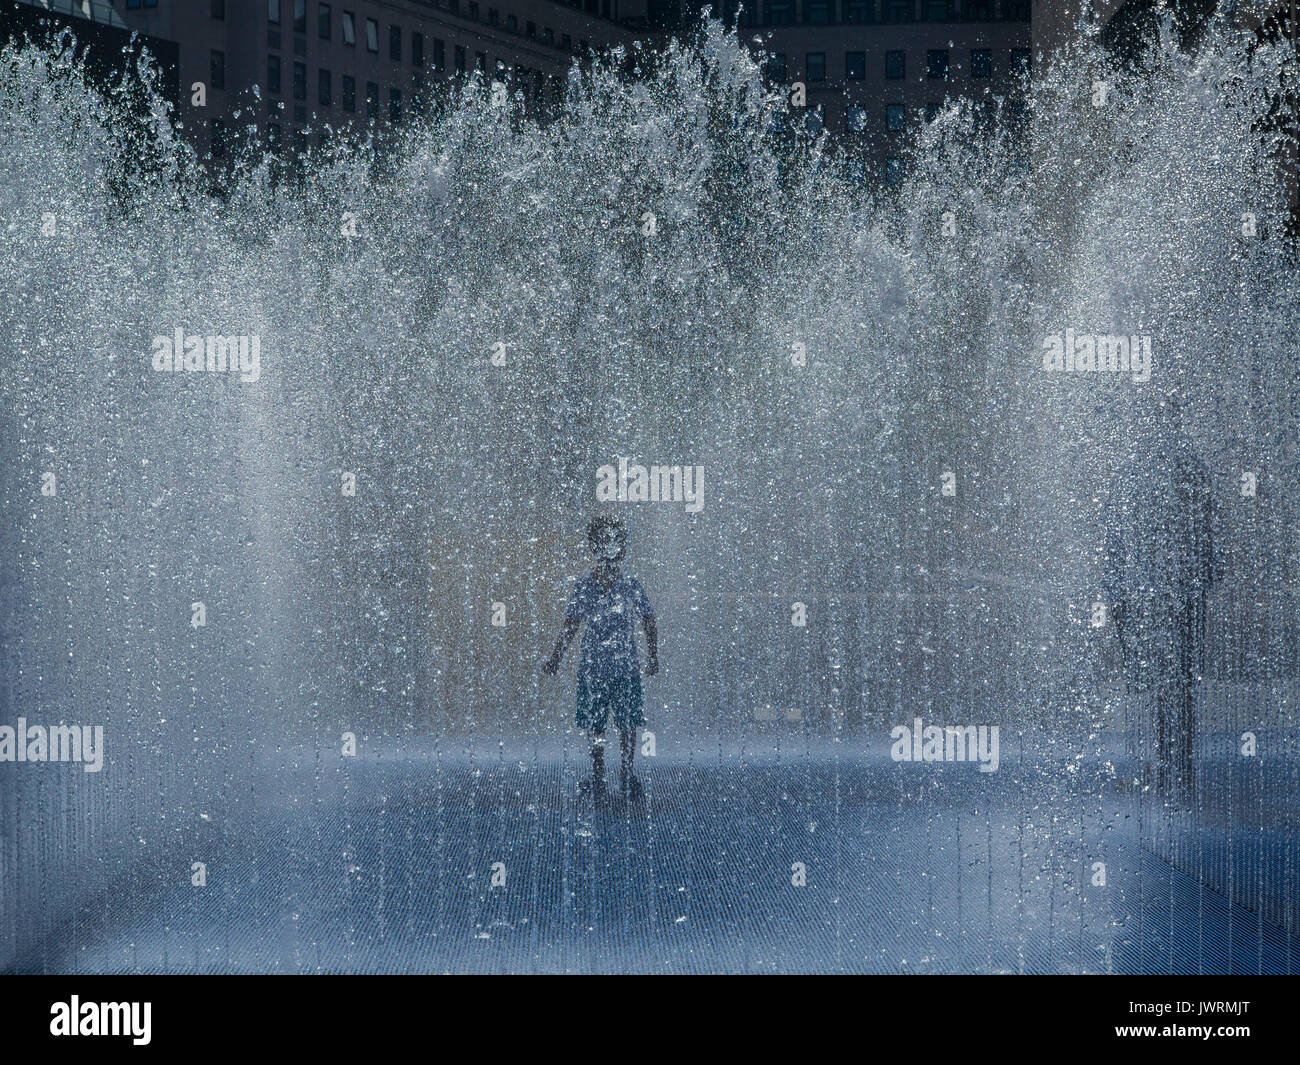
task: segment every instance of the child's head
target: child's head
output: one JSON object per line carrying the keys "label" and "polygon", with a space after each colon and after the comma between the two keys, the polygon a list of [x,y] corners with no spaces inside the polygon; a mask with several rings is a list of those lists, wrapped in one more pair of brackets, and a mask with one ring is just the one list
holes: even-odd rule
{"label": "child's head", "polygon": [[623,559],[626,549],[626,528],[622,520],[612,515],[599,515],[590,521],[587,531],[587,538],[593,555],[598,561],[611,564],[618,563]]}

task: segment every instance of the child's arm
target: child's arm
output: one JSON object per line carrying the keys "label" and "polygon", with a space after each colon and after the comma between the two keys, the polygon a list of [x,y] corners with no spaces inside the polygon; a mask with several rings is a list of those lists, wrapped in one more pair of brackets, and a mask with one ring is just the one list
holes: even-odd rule
{"label": "child's arm", "polygon": [[649,677],[657,674],[659,667],[657,649],[657,629],[655,617],[652,613],[643,617],[643,621],[647,650],[647,663],[643,673]]}
{"label": "child's arm", "polygon": [[581,618],[566,618],[564,628],[550,657],[543,665],[542,672],[548,675],[555,675],[558,671],[563,656],[568,646],[581,626]]}

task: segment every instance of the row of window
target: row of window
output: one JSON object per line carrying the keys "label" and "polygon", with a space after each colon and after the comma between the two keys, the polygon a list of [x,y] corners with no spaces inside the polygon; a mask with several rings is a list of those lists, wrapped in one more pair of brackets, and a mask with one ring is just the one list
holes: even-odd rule
{"label": "row of window", "polygon": [[[807,53],[805,57],[805,76],[809,82],[823,82],[826,78],[826,53]],[[990,50],[972,50],[971,73],[972,78],[989,78],[993,72]],[[865,52],[846,52],[844,69],[846,80],[863,80],[865,76]],[[214,89],[225,89],[225,57],[223,52],[212,49],[210,63],[210,86]],[[267,61],[267,87],[269,92],[279,94],[282,90],[282,61],[279,55],[269,55]],[[305,63],[294,61],[293,68],[293,99],[305,100],[307,96],[307,68]],[[947,77],[947,50],[930,50],[928,57],[928,73],[931,78]],[[320,68],[318,72],[318,102],[323,106],[332,106],[332,75],[328,69]],[[905,72],[905,52],[886,52],[886,78],[903,79]],[[355,79],[347,74],[342,77],[344,110],[353,110]],[[1017,49],[1011,52],[1011,69],[1018,73],[1028,69],[1029,51]],[[439,70],[445,69],[445,43],[436,37],[433,41],[432,65]],[[769,61],[769,74],[777,80],[785,80],[785,56],[777,54]],[[460,72],[466,71],[467,53],[463,46],[455,46],[453,52],[454,68]],[[482,71],[488,70],[486,52],[475,52],[475,66]],[[499,59],[496,66],[501,69],[503,65]]]}
{"label": "row of window", "polygon": [[[969,21],[974,22],[1010,21],[1029,22],[1031,17],[1031,0],[882,0],[765,0],[762,10],[766,25],[792,25],[796,24],[823,25],[840,22],[852,24],[904,24],[918,21],[935,22]],[[741,17],[744,24],[754,24],[758,19]]]}
{"label": "row of window", "polygon": [[[995,122],[1000,113],[1002,120],[1015,125],[1024,123],[1027,116],[1026,104],[1022,99],[1007,100],[999,110],[987,102],[981,121],[988,123]],[[902,134],[907,129],[907,108],[902,105],[888,105],[884,112],[884,130],[890,134]],[[868,131],[869,113],[866,108],[851,106],[846,109],[843,128],[849,133],[862,133]],[[820,133],[825,127],[824,114],[820,106],[809,109],[795,121],[811,132]],[[942,103],[930,102],[924,106],[925,123],[933,122],[946,106]],[[789,119],[777,117],[778,124],[783,128],[789,128]],[[917,108],[915,113],[920,114],[922,109]]]}
{"label": "row of window", "polygon": [[[226,122],[219,118],[209,119],[209,143],[211,155],[215,158],[226,158],[228,146],[228,132]],[[367,118],[378,119],[381,108],[381,88],[377,83],[368,81],[365,85],[365,107]],[[356,112],[356,83],[353,77],[346,75],[342,77],[341,103],[344,111]],[[395,124],[400,123],[402,118],[403,96],[401,89],[390,87],[388,91],[388,120]],[[272,123],[266,126],[267,147],[277,153],[281,146],[281,129],[278,124]],[[330,94],[330,75],[328,71],[320,70],[322,103],[327,103],[327,98]],[[296,132],[304,139],[307,131],[300,129]],[[305,120],[305,115],[295,115],[296,120]],[[295,69],[295,87],[298,75]]]}
{"label": "row of window", "polygon": [[[226,123],[220,119],[211,119],[209,123],[211,150],[214,157],[220,158],[226,155]],[[368,119],[378,119],[382,106],[382,90],[379,84],[368,80],[365,84],[365,111]],[[885,110],[885,130],[892,135],[906,130],[907,110],[903,105],[888,105]],[[849,106],[845,114],[845,129],[852,133],[865,132],[868,124],[868,113],[866,108]],[[390,122],[401,123],[404,94],[399,88],[387,87],[387,116]],[[356,80],[345,74],[342,78],[341,107],[348,112],[356,112]],[[322,68],[318,73],[321,105],[330,106],[332,99],[331,74]],[[824,121],[821,107],[810,109],[800,122],[813,132],[820,132]],[[1014,123],[1023,122],[1025,114],[1024,101],[1007,101],[1003,114]],[[895,157],[886,161],[886,179],[892,184],[901,182],[902,162]],[[278,151],[280,145],[280,126],[271,122],[267,127],[268,148]],[[559,92],[557,81],[533,72],[537,79],[533,95],[540,98],[548,82]],[[926,122],[934,121],[945,105],[929,101],[924,108]],[[295,64],[295,94],[300,83],[305,89],[306,72],[297,70],[302,64]],[[306,114],[303,108],[295,107],[295,122],[306,122]],[[424,102],[418,93],[412,97],[412,106],[419,111]],[[476,53],[480,65],[485,64],[486,58],[483,53]],[[306,130],[300,129],[294,131],[300,137],[306,137]],[[994,111],[989,107],[988,120],[993,121]],[[327,135],[323,130],[320,135],[323,144]],[[527,79],[520,77],[520,84],[527,85]],[[522,70],[516,65],[516,75]]]}
{"label": "row of window", "polygon": [[[612,0],[562,0],[568,6],[585,10],[590,14],[599,14],[611,19]],[[293,0],[295,32],[306,33],[305,0]],[[226,0],[210,0],[210,12],[213,19],[224,20],[226,13]],[[272,22],[280,23],[280,0],[268,0],[268,16]],[[131,9],[157,7],[157,0],[126,0],[126,7]],[[474,0],[467,4],[466,18],[476,21],[480,20],[480,5]],[[442,5],[457,16],[461,14],[459,0],[443,0]],[[498,9],[489,8],[487,22],[495,27],[500,24]],[[507,15],[506,28],[518,33],[518,16]],[[528,37],[536,37],[536,25],[527,21],[525,32]],[[543,38],[551,42],[554,37],[553,31],[546,27]],[[275,17],[270,17],[273,10]]]}
{"label": "row of window", "polygon": [[[895,134],[904,132],[907,124],[907,108],[903,105],[887,105],[884,115],[884,128],[888,133]],[[860,133],[866,131],[868,124],[868,114],[865,108],[850,106],[845,112],[845,128],[850,132]],[[944,104],[936,102],[927,102],[924,108],[925,122],[932,122],[943,110]],[[1007,105],[1008,114],[1019,113],[1020,101],[1009,101]]]}
{"label": "row of window", "polygon": [[[323,107],[335,106],[333,72],[325,68],[317,68],[317,103]],[[293,100],[306,101],[308,96],[308,71],[305,63],[293,61],[291,92]],[[282,64],[280,56],[270,55],[267,59],[267,88],[269,93],[279,96],[282,92]],[[340,83],[341,91],[339,103],[344,111],[353,112],[356,108],[356,79],[353,75],[343,74]],[[224,58],[221,53],[213,52],[213,88],[224,88]],[[453,52],[455,71],[465,73],[467,69],[467,52],[464,46],[455,46]],[[474,66],[486,74],[488,67],[487,52],[475,51]],[[527,88],[525,78],[529,72],[517,63],[514,70],[517,83]],[[443,65],[443,42],[438,39],[435,43],[435,63],[441,69]],[[378,84],[367,81],[367,99],[378,99]],[[507,70],[506,63],[498,58],[494,67],[498,74],[505,77]],[[401,90],[390,89],[390,101],[400,102]],[[416,89],[422,89],[423,83],[420,75],[416,75]],[[532,71],[534,78],[545,77],[538,71]],[[221,71],[219,84],[217,72],[219,65]]]}
{"label": "row of window", "polygon": [[[801,0],[766,0],[764,11],[766,24],[791,25],[801,20],[804,24],[867,23],[899,24],[920,21],[936,22],[1001,20],[1027,22],[1031,19],[1031,0]],[[583,0],[570,0],[568,6],[584,8],[590,13],[611,17],[611,0]],[[292,0],[294,32],[306,33],[306,0]],[[281,0],[268,0],[268,20],[274,23],[280,23]],[[210,0],[212,18],[225,19],[225,0]],[[126,7],[130,9],[157,7],[157,0],[126,0]],[[329,4],[318,4],[318,25],[329,27]],[[467,5],[466,18],[480,21],[480,5],[472,0]],[[519,33],[518,17],[507,13],[505,29]],[[489,8],[487,22],[493,26],[501,25],[498,9]],[[537,38],[537,25],[529,20],[525,25],[525,36]],[[447,0],[447,8],[459,16],[459,0]],[[736,6],[735,0],[723,0],[724,14]],[[553,31],[545,27],[543,39],[550,43],[554,41]],[[344,12],[345,20],[356,21],[352,12]],[[753,25],[757,18],[751,15],[744,23]],[[803,20],[796,19],[798,9],[802,10]],[[320,34],[329,40],[328,28]]]}
{"label": "row of window", "polygon": [[[607,19],[612,19],[612,0],[556,0],[570,7],[581,10],[591,15],[598,15]],[[480,4],[475,0],[468,0],[465,12],[461,11],[460,0],[430,0],[437,6],[443,6],[453,14],[474,21],[482,21],[480,13]],[[498,9],[488,7],[487,13],[487,24],[494,26],[501,25]],[[505,27],[512,32],[519,33],[517,16],[507,14]],[[525,29],[526,36],[536,37],[536,25],[527,21]],[[545,39],[553,42],[553,32],[547,29]]]}
{"label": "row of window", "polygon": [[[929,49],[926,55],[926,74],[928,79],[948,79],[951,69],[949,49]],[[989,49],[971,49],[970,54],[970,77],[974,79],[988,79],[994,75],[993,51]],[[827,60],[825,52],[807,52],[804,58],[804,78],[808,83],[827,81]],[[889,50],[884,53],[884,73],[887,80],[902,80],[906,79],[907,57],[905,50]],[[866,51],[849,51],[844,53],[844,77],[846,81],[864,80],[866,76]],[[1031,53],[1029,49],[1012,49],[1009,53],[1009,61],[1006,71],[1017,76],[1027,73],[1030,66]],[[776,53],[768,57],[767,70],[769,77],[776,81],[787,81],[786,56],[782,53]]]}
{"label": "row of window", "polygon": [[[319,39],[329,41],[333,39],[333,11],[330,3],[317,2],[316,7],[316,28]],[[354,12],[342,9],[340,27],[342,44],[354,46],[357,42],[357,20]],[[368,17],[364,21],[364,38],[367,51],[378,54],[380,48],[380,27],[377,19]],[[399,25],[389,25],[388,30],[388,53],[390,59],[400,62],[403,57],[403,31]],[[291,0],[293,7],[293,33],[307,34],[307,0]],[[423,66],[423,38],[421,33],[411,32],[411,61],[414,66]],[[281,24],[282,0],[267,0],[267,20],[273,27]],[[519,21],[516,15],[507,13],[505,27],[509,32],[519,33]],[[524,35],[531,39],[538,39],[537,23],[526,20]],[[554,29],[543,27],[542,41],[553,46],[556,42]],[[488,8],[488,23],[493,26],[501,25],[497,8]],[[566,33],[560,36],[559,46],[565,50],[573,50],[572,37]],[[469,17],[478,20],[478,3],[469,3]],[[586,52],[587,40],[579,40],[579,50]],[[224,5],[221,16],[216,15],[215,0],[213,17],[224,17]]]}
{"label": "row of window", "polygon": [[[527,71],[519,64],[514,64],[515,84],[532,100],[542,100],[547,91],[554,93],[557,99],[563,90],[562,79],[547,76],[540,71]],[[365,114],[368,119],[375,120],[380,118],[384,91],[378,83],[368,80],[365,84]],[[227,130],[223,119],[210,119],[209,124],[211,152],[214,157],[221,158],[227,154]],[[290,127],[296,141],[295,150],[300,153],[305,150],[308,136],[306,109],[295,104],[293,120],[297,127]],[[342,75],[340,105],[345,112],[355,112],[357,108],[357,82],[351,75]],[[402,90],[391,86],[387,88],[387,119],[394,124],[402,122],[404,101]],[[318,92],[322,106],[332,106],[332,76],[328,70],[318,69]],[[272,120],[265,128],[266,144],[271,151],[278,153],[282,145],[281,126]],[[301,63],[294,63],[294,95],[299,98],[299,88],[305,96],[306,72]],[[418,78],[409,102],[412,110],[419,113],[426,104]],[[322,128],[319,132],[320,143],[324,145],[329,137],[338,134]],[[485,53],[476,52],[476,65],[484,70],[487,61]],[[504,73],[504,64],[498,59],[497,68]],[[533,86],[529,92],[529,73]],[[465,49],[458,47],[456,51],[463,53]]]}

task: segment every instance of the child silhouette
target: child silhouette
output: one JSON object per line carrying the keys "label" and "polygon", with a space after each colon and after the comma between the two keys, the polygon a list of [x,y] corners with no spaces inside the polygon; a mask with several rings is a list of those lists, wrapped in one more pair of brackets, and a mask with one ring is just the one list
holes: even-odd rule
{"label": "child silhouette", "polygon": [[575,580],[566,606],[564,628],[553,651],[541,669],[548,675],[556,675],[565,651],[583,622],[587,622],[580,648],[575,724],[593,736],[591,779],[582,783],[583,791],[590,791],[598,805],[604,805],[607,797],[604,768],[604,733],[611,718],[619,733],[621,760],[621,787],[626,798],[638,800],[643,790],[633,771],[637,727],[645,723],[643,694],[635,635],[635,618],[643,620],[647,649],[646,676],[658,673],[657,632],[653,610],[639,580],[622,572],[619,565],[626,554],[626,529],[621,519],[603,514],[591,520],[586,535],[597,564],[591,573]]}

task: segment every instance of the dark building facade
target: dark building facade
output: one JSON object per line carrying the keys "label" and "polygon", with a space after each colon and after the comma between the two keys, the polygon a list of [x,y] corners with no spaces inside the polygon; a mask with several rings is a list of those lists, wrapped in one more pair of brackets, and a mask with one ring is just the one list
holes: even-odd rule
{"label": "dark building facade", "polygon": [[332,129],[398,122],[472,70],[505,76],[539,108],[554,104],[569,66],[590,51],[628,45],[637,38],[654,42],[690,30],[706,5],[768,57],[768,75],[806,97],[805,124],[841,136],[890,175],[910,133],[954,95],[986,100],[1013,93],[1030,61],[1031,0],[758,0],[744,7],[734,0],[575,0],[248,0],[111,0],[116,14],[129,26],[178,46],[182,117],[201,152],[226,155],[238,108],[241,128],[253,122],[271,147],[303,148],[319,142]]}
{"label": "dark building facade", "polygon": [[742,39],[757,37],[768,54],[773,78],[805,86],[809,125],[844,137],[892,178],[897,172],[892,165],[913,132],[954,97],[965,97],[992,106],[995,97],[1015,97],[1031,63],[1031,4],[1026,0],[765,0],[739,16]]}
{"label": "dark building facade", "polygon": [[[589,50],[630,42],[634,33],[619,20],[629,0],[587,0],[579,7],[539,0],[166,0],[112,0],[117,13],[133,28],[178,43],[183,122],[188,114],[197,147],[219,159],[226,153],[238,110],[240,127],[249,125],[253,117],[270,147],[306,148],[335,130],[399,122],[447,88],[450,81],[476,70],[504,74],[533,101],[553,100],[572,61]],[[206,97],[201,106],[195,103],[195,85],[202,85]]]}
{"label": "dark building facade", "polygon": [[1162,18],[1170,15],[1186,41],[1193,37],[1203,23],[1218,13],[1243,26],[1296,39],[1295,23],[1300,20],[1300,4],[1293,0],[1138,0],[1040,0],[1033,15],[1033,33],[1036,51],[1045,59],[1054,51],[1076,39],[1081,19],[1099,27],[1106,42],[1120,52],[1131,52],[1134,46],[1149,38]]}
{"label": "dark building facade", "polygon": [[175,104],[179,99],[179,47],[174,41],[136,33],[114,10],[109,0],[0,0],[0,41],[55,42],[62,38],[72,41],[92,81],[104,86],[125,74],[132,76],[136,58],[145,50],[153,56],[160,71],[159,88],[163,96]]}

